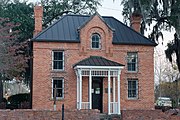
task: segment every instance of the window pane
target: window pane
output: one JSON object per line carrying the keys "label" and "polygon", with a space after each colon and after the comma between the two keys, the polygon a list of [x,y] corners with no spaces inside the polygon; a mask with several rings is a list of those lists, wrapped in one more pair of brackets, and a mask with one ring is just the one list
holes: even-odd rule
{"label": "window pane", "polygon": [[54,62],[53,66],[54,64],[53,68],[56,69],[63,69],[63,61],[54,61]]}
{"label": "window pane", "polygon": [[136,71],[136,63],[132,63],[131,66],[131,71]]}
{"label": "window pane", "polygon": [[128,98],[131,98],[131,94],[132,94],[130,89],[129,91],[128,89]]}
{"label": "window pane", "polygon": [[58,88],[62,88],[62,83],[63,85],[62,80],[57,80],[57,84],[56,87]]}
{"label": "window pane", "polygon": [[62,88],[62,83],[63,85],[62,80],[54,80],[53,83],[53,87],[54,89],[56,84],[56,88]]}
{"label": "window pane", "polygon": [[132,58],[132,61],[130,62],[136,62],[136,57]]}
{"label": "window pane", "polygon": [[93,34],[92,37],[92,42],[91,40],[92,43],[91,44],[92,48],[100,48],[100,44],[99,46],[100,42],[100,36],[97,34]]}
{"label": "window pane", "polygon": [[130,57],[128,55],[128,61],[129,63],[136,62],[136,58]]}
{"label": "window pane", "polygon": [[132,81],[132,89],[135,90],[136,90],[136,81]]}
{"label": "window pane", "polygon": [[128,71],[137,71],[137,53],[134,52],[130,53],[132,52],[128,53],[127,54],[127,67]]}
{"label": "window pane", "polygon": [[54,97],[55,91],[55,85],[56,87],[56,97],[63,97],[63,80],[61,78],[58,80],[53,80],[53,89],[52,87],[53,91],[52,95],[53,94],[52,96]]}
{"label": "window pane", "polygon": [[92,48],[96,48],[96,43],[94,42],[92,42]]}
{"label": "window pane", "polygon": [[57,89],[57,93],[56,96],[59,97],[63,97],[62,89]]}
{"label": "window pane", "polygon": [[[55,84],[57,86],[57,81],[59,80],[53,80],[53,88],[55,88]],[[56,88],[57,88],[58,87],[56,87]]]}
{"label": "window pane", "polygon": [[93,36],[92,37],[92,42],[96,41],[95,35]]}
{"label": "window pane", "polygon": [[96,48],[100,48],[99,43],[97,43],[96,46]]}
{"label": "window pane", "polygon": [[138,86],[137,81],[138,80],[128,80],[128,98],[136,98],[138,93],[137,94],[138,89],[137,84]]}
{"label": "window pane", "polygon": [[93,46],[94,44],[93,48],[99,48],[99,42],[93,42]]}
{"label": "window pane", "polygon": [[63,60],[63,52],[54,52],[54,60]]}
{"label": "window pane", "polygon": [[[56,89],[56,93],[56,97],[63,97],[63,90],[61,89]],[[55,89],[53,89],[53,99],[54,97],[55,92],[54,94],[55,90]]]}
{"label": "window pane", "polygon": [[128,71],[132,71],[131,63],[128,63]]}
{"label": "window pane", "polygon": [[64,66],[63,67],[64,63],[63,65],[64,62],[63,57],[63,52],[61,51],[53,51],[53,56],[54,54],[53,59],[53,69],[59,70],[57,69],[62,70],[63,70]]}

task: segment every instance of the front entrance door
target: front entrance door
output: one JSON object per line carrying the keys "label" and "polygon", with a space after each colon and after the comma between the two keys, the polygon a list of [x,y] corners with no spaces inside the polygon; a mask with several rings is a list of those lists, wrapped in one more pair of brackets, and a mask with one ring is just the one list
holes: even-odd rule
{"label": "front entrance door", "polygon": [[103,82],[103,78],[101,77],[93,77],[92,80],[92,109],[96,109],[100,110],[101,113],[102,111],[102,96],[103,92],[102,88],[103,88],[102,84]]}

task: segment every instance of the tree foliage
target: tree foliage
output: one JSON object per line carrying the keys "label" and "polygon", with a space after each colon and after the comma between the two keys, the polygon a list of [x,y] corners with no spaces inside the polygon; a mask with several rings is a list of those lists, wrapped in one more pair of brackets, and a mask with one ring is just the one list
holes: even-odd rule
{"label": "tree foliage", "polygon": [[[26,1],[18,0],[4,0],[0,1],[0,17],[5,18],[9,18],[12,22],[20,24],[20,25],[15,28],[19,31],[19,41],[23,41],[29,39],[33,37],[34,23],[34,10],[33,12],[34,7],[34,3],[30,3]],[[44,10],[43,19],[43,26],[46,27],[54,22],[54,20],[59,19],[62,15],[67,14],[91,14],[95,12],[100,4],[101,0],[80,0],[82,1],[76,0],[41,0],[40,4],[42,5]]]}
{"label": "tree foliage", "polygon": [[43,20],[44,22],[43,26],[47,26],[47,25],[52,23],[55,19],[59,19],[62,15],[67,14],[90,14],[94,13],[97,9],[97,6],[102,5],[100,4],[101,0],[41,0],[41,3],[44,8],[44,15]]}
{"label": "tree foliage", "polygon": [[165,53],[168,60],[169,58],[169,60],[172,64],[173,60],[173,56],[175,53],[176,57],[176,61],[179,72],[180,70],[180,40],[177,36],[177,34],[174,35],[174,40],[168,43],[167,46],[168,47],[165,51]]}
{"label": "tree foliage", "polygon": [[162,82],[158,85],[155,87],[155,98],[157,99],[161,93],[161,97],[170,97],[172,100],[174,104],[175,105],[177,106],[178,105],[177,102],[179,98],[180,100],[180,83],[177,81],[173,81],[175,82]]}
{"label": "tree foliage", "polygon": [[19,26],[15,26],[17,27],[13,28],[19,31],[18,41],[24,41],[30,38],[32,38],[33,34],[34,26],[33,9],[33,4],[31,3],[27,3],[26,1],[20,2],[19,0],[9,1],[4,0],[0,7],[1,11],[0,13],[0,17],[4,18],[8,18],[10,21],[16,23],[14,24],[19,24]]}
{"label": "tree foliage", "polygon": [[0,102],[2,101],[3,95],[2,88],[3,90],[2,81],[2,80],[11,79],[14,77],[20,77],[20,76],[23,71],[24,73],[27,66],[28,55],[27,57],[24,50],[27,46],[27,43],[25,42],[20,42],[22,43],[17,42],[18,34],[19,33],[15,28],[20,25],[18,24],[14,24],[10,22],[9,21],[8,19],[0,18]]}
{"label": "tree foliage", "polygon": [[7,78],[17,77],[21,72],[25,71],[25,69],[27,66],[27,62],[28,58],[25,54],[24,48],[28,46],[27,45],[25,42],[21,43],[17,42],[18,34],[19,32],[13,28],[19,26],[18,24],[14,24],[8,21],[8,19],[0,18],[0,62],[0,73],[1,75],[6,77]]}
{"label": "tree foliage", "polygon": [[180,37],[180,0],[123,0],[122,3],[124,7],[123,10],[123,14],[125,22],[127,22],[129,19],[133,11],[134,12],[141,14],[143,16],[142,18],[141,29],[141,33],[144,33],[145,30],[147,30],[147,25],[149,25],[149,26],[155,23],[155,25],[153,25],[153,29],[150,35],[149,36],[150,39],[158,43],[158,39],[160,36],[163,37],[161,30],[171,30],[172,26],[175,29],[176,33],[175,38],[174,36],[174,41],[170,42],[166,51],[166,56],[170,61],[171,63],[172,55],[175,53],[177,59],[176,62],[179,70],[180,72],[180,43],[179,45]]}

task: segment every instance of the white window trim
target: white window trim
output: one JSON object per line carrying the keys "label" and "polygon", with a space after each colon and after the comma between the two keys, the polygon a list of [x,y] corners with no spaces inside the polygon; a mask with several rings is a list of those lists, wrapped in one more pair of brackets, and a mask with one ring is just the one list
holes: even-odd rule
{"label": "white window trim", "polygon": [[[64,51],[60,50],[53,50],[52,53],[52,70],[55,71],[64,71],[65,70],[65,66],[64,65],[65,65],[64,61],[65,63],[64,56]],[[54,64],[54,52],[62,52],[63,54],[63,64],[61,65],[63,65],[63,69],[55,69],[53,68]]]}
{"label": "white window trim", "polygon": [[[132,78],[128,78],[127,81],[127,99],[130,100],[138,100],[139,96],[139,83],[138,79],[134,78],[136,79]],[[136,92],[137,96],[135,97],[128,97],[128,81],[136,81],[136,88],[137,86]]]}
{"label": "white window trim", "polygon": [[[139,65],[138,60],[138,52],[127,52],[127,61],[126,59],[127,63],[127,67],[125,68],[127,68],[127,72],[132,73],[137,73],[139,68],[138,67],[138,63]],[[128,69],[128,53],[136,53],[137,54],[135,67],[135,71],[129,70]]]}
{"label": "white window trim", "polygon": [[[91,36],[91,49],[96,50],[100,50],[102,46],[101,45],[101,37],[99,33],[93,33]],[[92,39],[93,35],[98,35],[99,37],[99,48],[93,48],[92,45]]]}
{"label": "white window trim", "polygon": [[53,100],[54,99],[53,96],[53,81],[56,80],[62,80],[62,97],[56,97],[56,100],[64,99],[64,78],[58,77],[60,78],[56,77],[58,78],[52,78],[51,84],[52,82],[51,91],[52,89],[51,94],[51,99]]}

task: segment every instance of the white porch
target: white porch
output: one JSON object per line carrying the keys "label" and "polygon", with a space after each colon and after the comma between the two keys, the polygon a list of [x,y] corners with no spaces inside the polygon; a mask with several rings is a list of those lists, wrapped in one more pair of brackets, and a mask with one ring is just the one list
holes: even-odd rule
{"label": "white porch", "polygon": [[[92,78],[95,77],[105,77],[108,82],[108,93],[107,91],[108,97],[108,113],[109,115],[114,114],[118,114],[118,115],[122,114],[120,112],[120,77],[121,71],[123,68],[123,66],[86,66],[78,65],[78,64],[74,67],[77,77],[77,109],[92,109]],[[83,101],[82,98],[82,91],[83,85],[82,87],[83,77],[88,77],[88,82],[89,86],[88,87],[88,101]],[[111,86],[112,88],[112,94],[111,91]],[[104,92],[104,87],[102,91]],[[106,99],[105,97],[104,99]]]}

